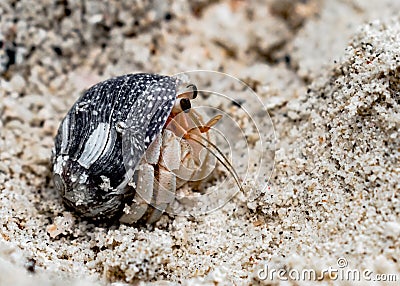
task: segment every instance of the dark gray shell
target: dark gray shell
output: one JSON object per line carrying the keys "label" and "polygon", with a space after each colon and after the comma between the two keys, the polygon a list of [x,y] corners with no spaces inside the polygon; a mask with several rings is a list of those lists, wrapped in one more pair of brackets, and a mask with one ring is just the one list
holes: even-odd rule
{"label": "dark gray shell", "polygon": [[55,147],[53,151],[53,162],[54,182],[66,205],[83,216],[95,219],[101,219],[113,217],[123,208],[125,202],[133,192],[128,192],[127,184],[132,177],[135,169],[147,148],[153,140],[161,131],[171,111],[176,98],[177,80],[171,77],[154,74],[129,74],[101,82],[88,89],[75,103],[61,123],[55,141]]}

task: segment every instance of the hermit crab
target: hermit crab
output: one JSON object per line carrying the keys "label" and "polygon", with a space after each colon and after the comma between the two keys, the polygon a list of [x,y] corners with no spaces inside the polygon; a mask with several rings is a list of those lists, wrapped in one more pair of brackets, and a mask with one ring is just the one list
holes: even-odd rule
{"label": "hermit crab", "polygon": [[155,222],[175,199],[176,190],[190,181],[201,180],[207,176],[213,167],[212,161],[218,160],[232,175],[240,188],[239,177],[230,162],[214,142],[209,130],[220,120],[221,115],[216,115],[205,123],[201,115],[191,108],[191,100],[195,99],[198,92],[195,85],[188,84],[185,91],[178,95],[178,88],[183,84],[180,78],[154,74],[139,73],[120,76],[98,83],[87,90],[71,108],[61,123],[56,137],[52,157],[54,183],[66,206],[83,217],[95,220],[106,220],[118,217],[123,223],[134,223],[140,220],[149,223]]}

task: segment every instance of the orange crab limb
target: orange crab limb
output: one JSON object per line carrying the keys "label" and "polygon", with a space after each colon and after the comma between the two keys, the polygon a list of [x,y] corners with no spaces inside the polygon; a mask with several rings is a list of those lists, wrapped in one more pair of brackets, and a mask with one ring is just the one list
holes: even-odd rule
{"label": "orange crab limb", "polygon": [[[222,117],[222,115],[216,115],[204,125],[196,126],[195,128],[191,128],[193,129],[187,131],[187,135],[190,131],[191,132],[196,129],[198,129],[201,133],[205,133],[209,131],[212,127],[218,123],[218,122]],[[187,136],[186,134],[185,136]]]}

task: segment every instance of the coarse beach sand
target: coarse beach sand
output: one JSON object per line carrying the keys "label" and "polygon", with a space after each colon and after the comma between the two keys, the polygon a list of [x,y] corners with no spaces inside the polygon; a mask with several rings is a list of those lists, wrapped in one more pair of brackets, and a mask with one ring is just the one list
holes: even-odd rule
{"label": "coarse beach sand", "polygon": [[[280,0],[230,1],[195,0],[155,1],[142,0],[106,1],[73,0],[57,1],[17,1],[5,0],[0,2],[0,285],[315,285],[347,285],[371,283],[375,285],[398,285],[400,278],[400,20],[400,1],[317,0],[299,1]],[[249,149],[254,153],[266,151],[265,164],[272,170],[262,183],[256,180],[255,168],[249,169],[243,184],[244,192],[239,193],[221,207],[207,214],[192,217],[165,215],[154,225],[95,225],[80,218],[66,209],[53,185],[50,160],[56,132],[63,117],[82,92],[95,83],[114,76],[137,72],[157,73],[170,75],[189,70],[206,70],[222,72],[242,81],[252,88],[268,112],[267,116],[261,104],[253,106],[251,115],[265,125],[254,135],[246,117],[237,119],[250,142]],[[198,100],[234,115],[240,113],[238,106],[226,104],[217,98],[209,97]],[[227,174],[221,170],[208,187],[210,191],[229,191],[218,186]],[[205,86],[233,94],[233,86],[216,81]],[[254,158],[243,157],[238,163],[249,162],[254,166]],[[267,138],[267,144],[259,145],[261,138]]]}

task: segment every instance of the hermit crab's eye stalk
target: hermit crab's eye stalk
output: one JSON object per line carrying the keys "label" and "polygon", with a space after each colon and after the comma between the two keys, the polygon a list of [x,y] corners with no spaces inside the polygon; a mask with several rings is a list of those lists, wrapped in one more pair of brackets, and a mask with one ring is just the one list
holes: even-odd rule
{"label": "hermit crab's eye stalk", "polygon": [[192,94],[192,99],[195,99],[197,97],[198,91],[197,86],[193,84],[189,84],[187,87],[187,88],[191,87],[193,91]]}
{"label": "hermit crab's eye stalk", "polygon": [[186,87],[188,88],[192,88],[192,91],[190,92],[185,92],[177,96],[177,98],[186,98],[190,100],[194,99],[196,98],[198,94],[198,90],[196,85],[192,84],[190,84]]}

